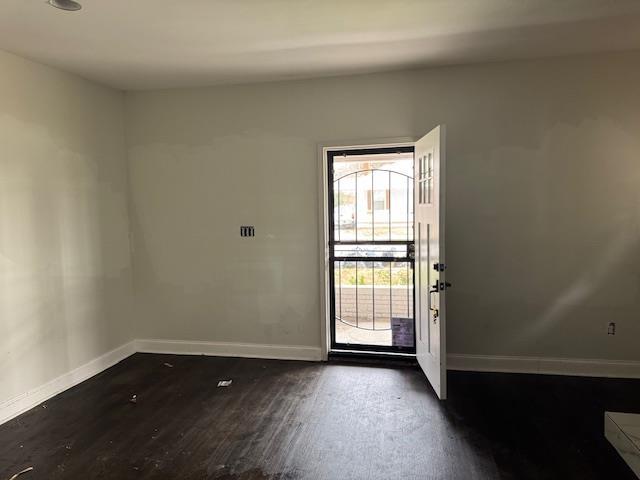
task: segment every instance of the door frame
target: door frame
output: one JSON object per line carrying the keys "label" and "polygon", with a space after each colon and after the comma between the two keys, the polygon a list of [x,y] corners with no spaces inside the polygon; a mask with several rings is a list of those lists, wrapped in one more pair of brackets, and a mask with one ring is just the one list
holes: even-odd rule
{"label": "door frame", "polygon": [[[319,237],[320,247],[319,251],[320,297],[321,320],[320,324],[321,356],[322,360],[326,361],[331,347],[331,273],[329,254],[330,226],[331,213],[329,209],[329,197],[328,152],[352,149],[377,149],[399,147],[414,147],[416,139],[412,137],[391,137],[389,138],[366,139],[348,141],[342,140],[321,142],[317,146],[319,224]],[[406,356],[416,356],[412,354],[398,353],[385,353],[385,355]]]}

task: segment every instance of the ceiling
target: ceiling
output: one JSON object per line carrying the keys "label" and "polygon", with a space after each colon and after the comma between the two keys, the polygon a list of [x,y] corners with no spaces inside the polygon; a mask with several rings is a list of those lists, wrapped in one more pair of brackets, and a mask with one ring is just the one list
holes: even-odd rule
{"label": "ceiling", "polygon": [[65,12],[47,5],[45,0],[1,0],[0,5],[0,48],[120,89],[147,89],[251,82],[390,70],[405,68],[608,51],[640,49],[640,0],[80,0],[84,7],[80,12]]}

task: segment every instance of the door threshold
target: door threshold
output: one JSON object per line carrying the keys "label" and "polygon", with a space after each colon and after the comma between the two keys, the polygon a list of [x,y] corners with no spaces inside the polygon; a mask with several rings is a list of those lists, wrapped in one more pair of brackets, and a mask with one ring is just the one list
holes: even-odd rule
{"label": "door threshold", "polygon": [[328,354],[351,354],[369,356],[396,357],[400,357],[415,358],[415,353],[389,352],[378,351],[372,350],[360,350],[338,349],[331,349]]}
{"label": "door threshold", "polygon": [[330,350],[328,356],[329,361],[353,361],[365,363],[382,363],[393,364],[412,365],[416,365],[416,358],[415,354],[388,352],[365,351],[359,350]]}

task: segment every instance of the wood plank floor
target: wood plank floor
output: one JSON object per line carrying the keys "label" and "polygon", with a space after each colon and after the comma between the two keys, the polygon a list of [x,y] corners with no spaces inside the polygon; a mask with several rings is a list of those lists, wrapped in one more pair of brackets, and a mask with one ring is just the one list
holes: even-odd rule
{"label": "wood plank floor", "polygon": [[[227,358],[138,354],[0,427],[0,480],[26,467],[35,467],[19,480],[38,479],[280,479],[467,479],[609,479],[634,480],[634,475],[603,437],[603,411],[640,412],[640,381],[498,374],[449,373],[450,401],[439,403],[421,373],[413,367],[368,366],[343,362],[331,364]],[[216,383],[223,379],[233,379],[232,387],[218,388]],[[135,393],[138,403],[129,402]]]}

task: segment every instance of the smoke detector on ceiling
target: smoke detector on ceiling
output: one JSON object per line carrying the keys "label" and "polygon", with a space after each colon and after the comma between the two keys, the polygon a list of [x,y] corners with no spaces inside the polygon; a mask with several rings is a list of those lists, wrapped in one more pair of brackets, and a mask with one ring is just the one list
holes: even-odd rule
{"label": "smoke detector on ceiling", "polygon": [[48,0],[48,3],[56,8],[68,11],[76,11],[82,8],[81,4],[73,0]]}

